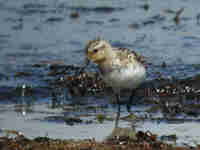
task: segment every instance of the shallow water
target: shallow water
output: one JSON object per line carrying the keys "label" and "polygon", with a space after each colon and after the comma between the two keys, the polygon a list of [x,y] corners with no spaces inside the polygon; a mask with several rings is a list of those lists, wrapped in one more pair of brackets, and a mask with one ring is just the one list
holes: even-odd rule
{"label": "shallow water", "polygon": [[[193,76],[199,73],[200,55],[199,47],[200,39],[199,9],[200,1],[178,0],[171,0],[159,2],[155,0],[148,1],[142,0],[133,1],[127,0],[112,1],[100,0],[102,1],[87,0],[83,1],[79,0],[72,1],[54,0],[35,0],[29,1],[23,0],[19,1],[7,0],[0,1],[0,70],[0,93],[4,93],[6,96],[1,96],[1,98],[7,98],[1,103],[15,103],[20,100],[22,104],[20,95],[7,95],[5,93],[25,83],[31,86],[40,88],[47,85],[43,80],[49,68],[35,68],[31,66],[34,64],[39,64],[44,61],[49,62],[57,61],[66,64],[74,64],[81,66],[84,60],[84,48],[88,40],[94,39],[99,36],[109,41],[115,46],[127,47],[135,50],[139,53],[145,56],[148,60],[152,64],[148,70],[148,81],[158,77],[158,72],[164,76],[169,78],[173,76],[180,78],[184,78]],[[51,98],[48,91],[38,92],[37,97],[27,98],[39,102],[50,102]],[[180,16],[180,21],[177,25],[174,21],[175,13],[172,11],[177,11],[181,8],[185,8],[183,12]],[[29,77],[16,78],[15,73],[21,71],[33,74]],[[72,12],[77,12],[80,16],[77,18],[70,17]],[[145,11],[144,7],[145,3],[149,5],[149,9]],[[162,67],[163,62],[167,63],[167,67]],[[93,98],[94,103],[98,103],[97,99]],[[7,123],[4,117],[3,122]],[[5,127],[0,124],[0,128]],[[113,112],[115,109],[111,109]]]}

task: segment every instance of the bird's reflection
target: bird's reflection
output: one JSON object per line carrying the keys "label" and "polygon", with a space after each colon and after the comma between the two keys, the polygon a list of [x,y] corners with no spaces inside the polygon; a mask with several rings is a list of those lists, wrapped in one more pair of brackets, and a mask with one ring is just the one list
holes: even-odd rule
{"label": "bird's reflection", "polygon": [[114,141],[112,140],[116,141],[120,141],[123,140],[121,141],[125,140],[126,141],[128,139],[136,139],[136,136],[135,123],[133,123],[132,122],[131,127],[120,127],[120,109],[118,109],[118,110],[115,117],[114,124],[114,128],[113,128],[111,133],[109,133],[111,134],[107,136],[106,140],[109,141],[109,140]]}

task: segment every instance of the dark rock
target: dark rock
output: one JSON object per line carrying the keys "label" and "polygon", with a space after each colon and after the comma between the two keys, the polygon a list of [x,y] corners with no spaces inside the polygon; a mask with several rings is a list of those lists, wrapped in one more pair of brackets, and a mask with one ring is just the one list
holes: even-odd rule
{"label": "dark rock", "polygon": [[79,18],[80,17],[79,13],[74,11],[74,13],[73,11],[70,15],[70,18],[75,19]]}

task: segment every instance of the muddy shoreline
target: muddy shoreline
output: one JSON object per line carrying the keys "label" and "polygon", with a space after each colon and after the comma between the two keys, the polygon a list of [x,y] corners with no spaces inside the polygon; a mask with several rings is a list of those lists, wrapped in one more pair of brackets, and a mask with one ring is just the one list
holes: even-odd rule
{"label": "muddy shoreline", "polygon": [[[52,150],[56,149],[71,150],[79,150],[92,149],[105,150],[111,149],[109,150],[120,149],[128,149],[147,150],[145,149],[154,150],[158,150],[156,149],[163,150],[177,150],[181,149],[182,150],[199,149],[199,146],[195,147],[187,146],[182,147],[180,146],[176,146],[172,144],[167,144],[158,140],[157,135],[153,134],[149,131],[145,132],[139,131],[135,134],[135,138],[131,138],[127,136],[116,136],[112,138],[106,140],[102,142],[98,142],[93,138],[94,139],[74,140],[66,140],[52,139],[48,137],[38,137],[34,139],[29,139],[23,136],[23,134],[16,131],[10,131],[12,130],[8,131],[8,136],[4,137],[0,137],[0,148],[6,150],[20,149],[27,150],[41,150],[45,149]],[[9,137],[10,133],[15,135],[15,137]],[[170,137],[173,139],[173,136]]]}

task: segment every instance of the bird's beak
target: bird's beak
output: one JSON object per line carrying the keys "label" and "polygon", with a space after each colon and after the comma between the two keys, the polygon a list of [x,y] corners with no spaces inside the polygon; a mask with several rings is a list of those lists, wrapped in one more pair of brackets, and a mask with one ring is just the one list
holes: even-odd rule
{"label": "bird's beak", "polygon": [[88,50],[87,55],[89,60],[90,59],[91,59],[93,54],[92,53],[92,52]]}
{"label": "bird's beak", "polygon": [[85,59],[85,65],[88,66],[90,61],[92,57],[92,52],[88,50],[87,53],[87,55]]}

